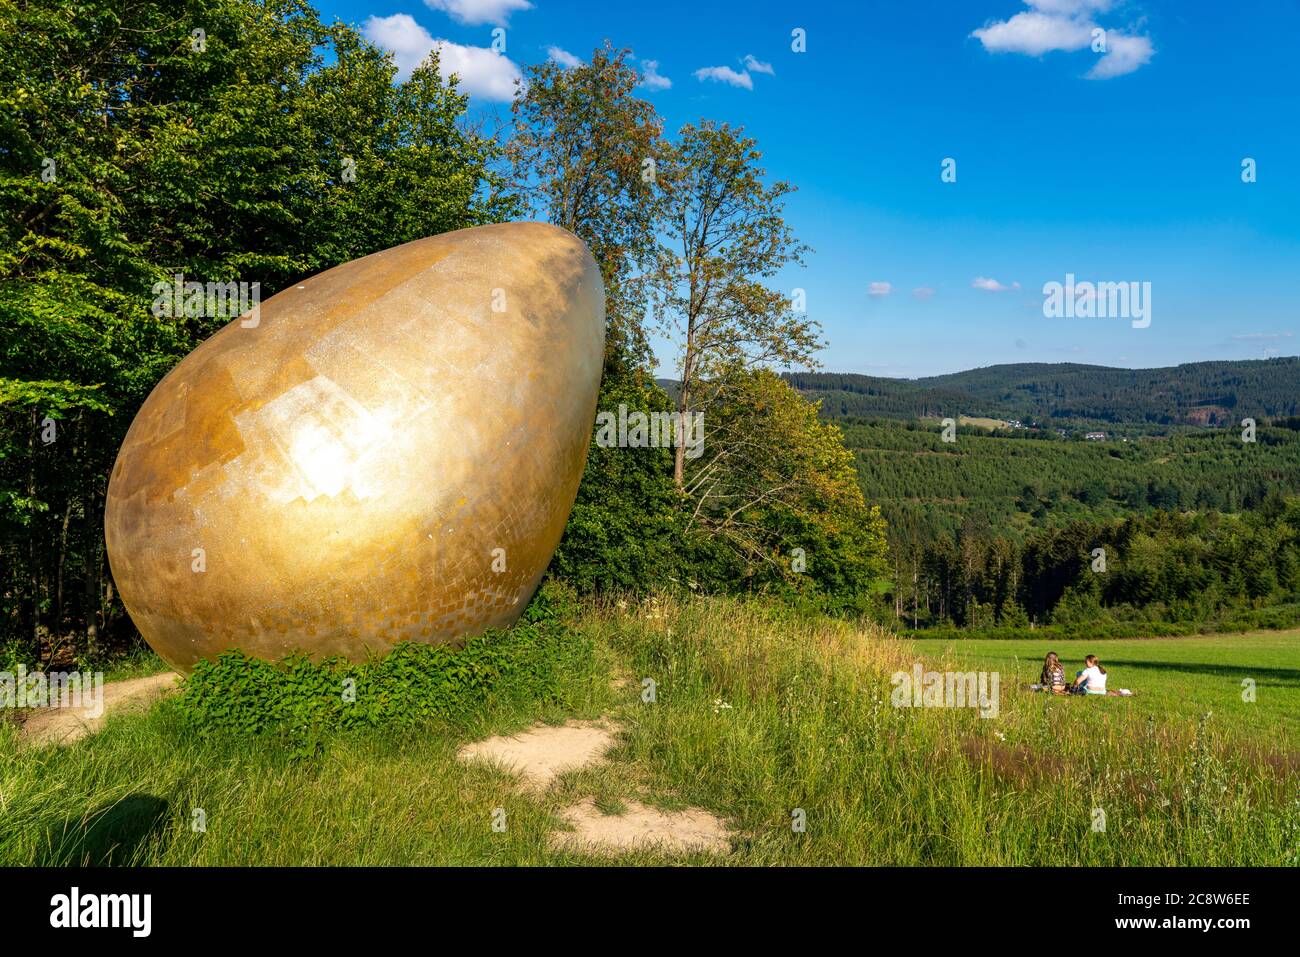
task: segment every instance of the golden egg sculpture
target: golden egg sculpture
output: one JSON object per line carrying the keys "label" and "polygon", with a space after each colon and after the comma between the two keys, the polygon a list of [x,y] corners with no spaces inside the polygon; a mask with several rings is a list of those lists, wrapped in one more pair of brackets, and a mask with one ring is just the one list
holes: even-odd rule
{"label": "golden egg sculpture", "polygon": [[516,620],[538,585],[566,526],[592,435],[603,353],[604,293],[596,263],[578,237],[551,225],[524,222],[476,227],[416,241],[334,267],[270,298],[254,313],[235,319],[181,361],[154,389],[131,424],[111,474],[105,516],[107,550],[114,580],[129,614],[154,651],[179,670],[233,648],[272,661],[294,652],[362,660],[402,641],[448,643]]}

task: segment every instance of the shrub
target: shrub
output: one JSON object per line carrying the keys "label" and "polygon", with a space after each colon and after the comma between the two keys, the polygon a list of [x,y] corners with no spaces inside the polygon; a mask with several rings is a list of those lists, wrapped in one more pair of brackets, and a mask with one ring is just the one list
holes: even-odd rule
{"label": "shrub", "polygon": [[462,648],[407,642],[395,645],[389,654],[358,664],[337,657],[315,662],[299,654],[273,663],[233,651],[197,665],[177,702],[184,716],[201,735],[225,734],[280,738],[300,750],[313,751],[326,735],[366,728],[402,728],[432,721],[464,722],[487,707],[541,703],[573,707],[598,673],[591,639],[573,632],[564,622],[569,598],[560,588],[550,587],[541,592],[515,627],[469,638]]}

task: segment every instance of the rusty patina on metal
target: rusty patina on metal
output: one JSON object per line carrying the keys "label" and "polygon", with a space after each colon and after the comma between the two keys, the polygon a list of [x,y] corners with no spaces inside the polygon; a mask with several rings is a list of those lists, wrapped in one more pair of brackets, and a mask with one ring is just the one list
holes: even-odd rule
{"label": "rusty patina on metal", "polygon": [[296,652],[361,660],[404,640],[443,643],[514,622],[533,593],[559,541],[577,492],[593,427],[603,350],[604,294],[597,266],[581,240],[561,229],[540,223],[510,223],[463,230],[406,244],[328,270],[263,302],[255,328],[237,318],[179,363],[155,388],[132,423],[113,470],[106,505],[106,540],[114,581],[135,624],[160,657],[183,671],[230,648],[271,660]]}

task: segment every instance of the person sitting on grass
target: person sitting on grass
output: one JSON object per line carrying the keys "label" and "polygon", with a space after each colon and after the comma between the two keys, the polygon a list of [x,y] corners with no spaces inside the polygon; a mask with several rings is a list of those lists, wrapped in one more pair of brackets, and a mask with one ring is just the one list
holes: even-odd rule
{"label": "person sitting on grass", "polygon": [[1085,670],[1078,672],[1070,693],[1076,694],[1120,696],[1129,696],[1133,693],[1128,689],[1121,689],[1117,691],[1108,691],[1106,686],[1107,680],[1107,672],[1101,665],[1097,656],[1089,654],[1085,659]]}
{"label": "person sitting on grass", "polygon": [[1106,687],[1107,673],[1101,665],[1097,656],[1089,654],[1085,658],[1085,669],[1077,673],[1072,689],[1073,694],[1085,694],[1106,695]]}
{"label": "person sitting on grass", "polygon": [[1055,652],[1049,652],[1046,656],[1040,678],[1039,684],[1042,690],[1049,691],[1054,694],[1066,694],[1066,682],[1064,670],[1059,658]]}

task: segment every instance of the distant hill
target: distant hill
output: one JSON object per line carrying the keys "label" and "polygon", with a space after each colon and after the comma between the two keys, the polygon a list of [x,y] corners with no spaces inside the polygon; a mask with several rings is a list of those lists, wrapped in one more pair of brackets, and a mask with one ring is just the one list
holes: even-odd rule
{"label": "distant hill", "polygon": [[1186,424],[1221,425],[1249,416],[1260,418],[1300,415],[1300,356],[1260,360],[1212,361],[1163,368],[1134,370],[1067,363],[1054,364],[1034,363],[998,365],[938,376],[915,379],[896,379],[844,373],[790,373],[785,376],[798,391],[823,401],[823,412],[834,419],[847,416],[897,418],[969,415],[1051,424],[1076,423]]}
{"label": "distant hill", "polygon": [[657,385],[664,390],[673,401],[677,402],[680,391],[680,381],[675,379],[658,378],[654,380]]}
{"label": "distant hill", "polygon": [[959,413],[980,414],[1003,418],[1013,414],[1012,407],[1004,403],[986,402],[967,392],[949,387],[924,385],[921,380],[899,379],[853,374],[817,373],[789,373],[784,377],[797,389],[810,398],[823,400],[823,413],[833,418],[849,416],[903,418],[955,415]]}

